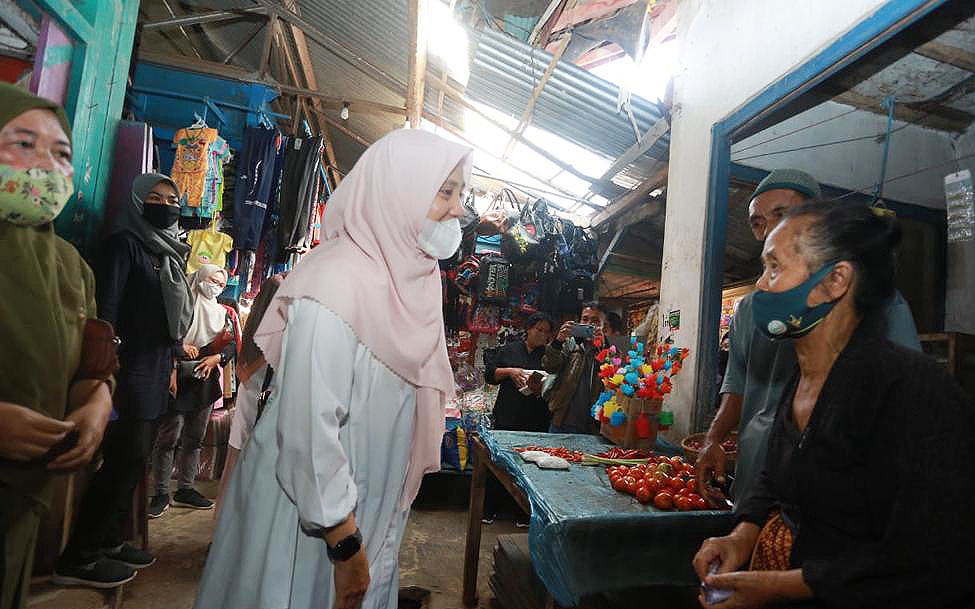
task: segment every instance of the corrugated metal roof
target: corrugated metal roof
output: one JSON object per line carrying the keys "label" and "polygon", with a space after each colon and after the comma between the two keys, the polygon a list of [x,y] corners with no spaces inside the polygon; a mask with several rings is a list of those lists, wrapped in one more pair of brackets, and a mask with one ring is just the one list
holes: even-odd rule
{"label": "corrugated metal roof", "polygon": [[[614,160],[636,142],[636,136],[628,116],[623,112],[617,112],[616,106],[619,90],[617,86],[567,62],[559,62],[536,103],[531,124]],[[503,34],[483,30],[476,35],[477,45],[466,95],[473,99],[519,119],[526,106],[537,83],[541,78],[552,58],[550,53],[530,46]],[[633,95],[631,103],[636,122],[643,134],[665,114],[658,104]],[[663,158],[669,146],[669,136],[663,136],[652,149],[651,155]]]}

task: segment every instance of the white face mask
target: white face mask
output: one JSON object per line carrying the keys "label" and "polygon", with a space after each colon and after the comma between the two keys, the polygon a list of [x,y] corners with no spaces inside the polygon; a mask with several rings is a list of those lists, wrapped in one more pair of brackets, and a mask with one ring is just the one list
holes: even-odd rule
{"label": "white face mask", "polygon": [[198,286],[198,289],[203,296],[209,299],[214,299],[223,292],[223,288],[217,284],[209,282],[205,282]]}
{"label": "white face mask", "polygon": [[441,260],[449,258],[455,254],[461,243],[463,234],[460,225],[459,219],[455,218],[441,221],[437,221],[426,218],[419,237],[418,246],[425,254],[434,259]]}

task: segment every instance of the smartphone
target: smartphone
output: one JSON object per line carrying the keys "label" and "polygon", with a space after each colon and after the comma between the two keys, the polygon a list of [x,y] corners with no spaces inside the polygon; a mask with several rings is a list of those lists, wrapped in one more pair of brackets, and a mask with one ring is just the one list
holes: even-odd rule
{"label": "smartphone", "polygon": [[48,451],[40,460],[44,463],[49,463],[61,455],[73,449],[78,443],[80,436],[80,432],[76,429],[67,433],[63,439],[51,447]]}
{"label": "smartphone", "polygon": [[573,324],[570,336],[577,339],[591,340],[594,336],[595,329],[592,325],[580,324]]}

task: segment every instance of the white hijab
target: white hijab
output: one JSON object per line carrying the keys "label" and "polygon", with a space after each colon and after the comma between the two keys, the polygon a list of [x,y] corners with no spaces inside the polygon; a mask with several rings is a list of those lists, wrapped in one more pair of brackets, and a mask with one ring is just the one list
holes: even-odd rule
{"label": "white hijab", "polygon": [[199,270],[188,277],[192,295],[194,299],[194,314],[192,322],[183,342],[199,348],[205,346],[211,342],[223,331],[226,321],[226,310],[217,302],[216,298],[211,298],[200,291],[200,286],[210,278],[218,273],[222,273],[226,281],[227,275],[225,270],[218,266],[211,264],[203,264]]}

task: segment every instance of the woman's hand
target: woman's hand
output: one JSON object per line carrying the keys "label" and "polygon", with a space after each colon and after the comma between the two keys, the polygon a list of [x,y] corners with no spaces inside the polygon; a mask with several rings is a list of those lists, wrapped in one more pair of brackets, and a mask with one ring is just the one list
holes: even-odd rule
{"label": "woman's hand", "polygon": [[557,340],[562,343],[568,340],[571,334],[572,329],[576,322],[571,321],[567,321],[562,326],[559,331],[557,335]]}
{"label": "woman's hand", "polygon": [[[334,563],[334,579],[336,594],[334,609],[355,609],[359,607],[368,588],[370,581],[369,567],[364,545],[358,552],[347,560]],[[334,527],[326,529],[324,537],[326,543],[333,547],[356,532],[357,526],[354,513],[350,513],[346,520]]]}
{"label": "woman's hand", "polygon": [[334,563],[334,579],[336,592],[335,609],[355,609],[359,607],[369,586],[370,581],[369,566],[364,547],[348,560]]}
{"label": "woman's hand", "polygon": [[723,602],[710,605],[706,603],[702,592],[699,599],[703,607],[719,609],[756,609],[771,606],[778,606],[794,601],[812,598],[812,590],[805,584],[800,568],[788,571],[743,571],[712,575],[707,577],[703,582],[710,588],[734,591],[732,596]]}
{"label": "woman's hand", "polygon": [[189,344],[184,343],[182,346],[183,351],[189,359],[196,359],[199,354],[199,350],[196,346]]}
{"label": "woman's hand", "polygon": [[44,415],[19,405],[0,401],[0,457],[11,460],[25,462],[42,456],[77,426],[73,421],[61,421]]}
{"label": "woman's hand", "polygon": [[714,537],[706,539],[695,556],[692,563],[695,571],[702,582],[708,577],[708,571],[712,562],[719,561],[719,566],[717,573],[722,574],[734,571],[742,566],[749,560],[759,533],[759,528],[751,523],[740,523],[730,535],[722,537]]}
{"label": "woman's hand", "polygon": [[208,378],[213,371],[220,363],[220,355],[216,354],[205,357],[202,359],[201,363],[197,365],[194,371],[197,375],[204,379]]}
{"label": "woman's hand", "polygon": [[527,385],[529,377],[523,368],[506,368],[504,370],[504,374],[507,378],[511,379],[516,389],[521,389]]}
{"label": "woman's hand", "polygon": [[[48,464],[48,469],[54,471],[70,471],[78,469],[90,463],[101,444],[104,431],[111,413],[111,396],[107,384],[99,381],[82,381],[72,387],[71,394],[77,393],[88,396],[87,401],[69,413],[65,420],[74,423],[79,435],[75,446]],[[98,383],[93,393],[92,386],[94,382]]]}

